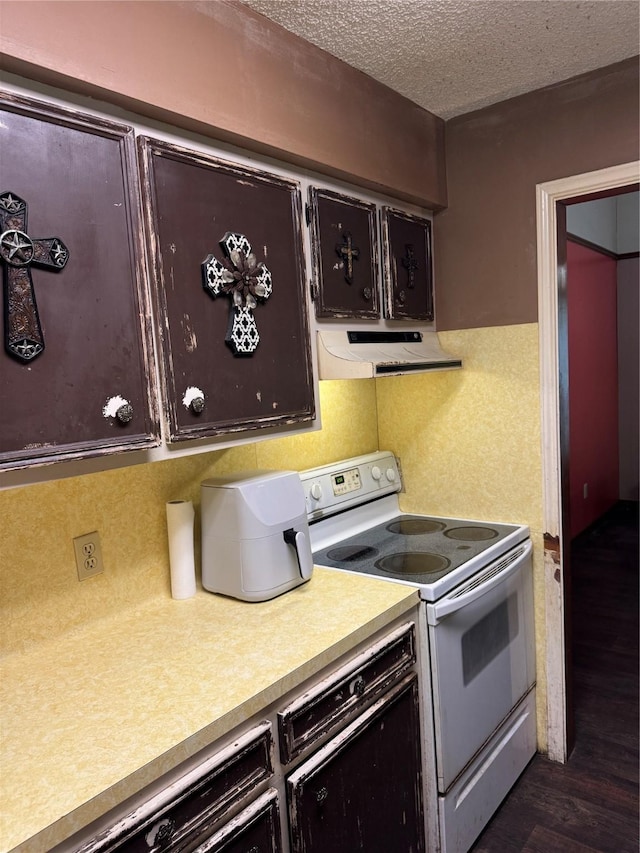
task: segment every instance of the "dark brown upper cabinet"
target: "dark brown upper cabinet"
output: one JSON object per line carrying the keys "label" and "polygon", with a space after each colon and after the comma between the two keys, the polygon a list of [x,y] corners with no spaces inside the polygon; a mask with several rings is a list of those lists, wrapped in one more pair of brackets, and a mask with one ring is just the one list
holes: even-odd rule
{"label": "dark brown upper cabinet", "polygon": [[383,256],[384,299],[385,318],[399,320],[405,319],[430,321],[434,320],[432,274],[431,225],[429,220],[386,206],[381,208],[381,221]]}
{"label": "dark brown upper cabinet", "polygon": [[322,188],[310,187],[310,220],[314,283],[313,288],[316,316],[320,318],[380,318],[380,309],[378,290],[378,248],[375,204],[366,202]]}
{"label": "dark brown upper cabinet", "polygon": [[299,183],[261,170],[226,161],[163,141],[141,137],[138,144],[142,169],[148,243],[153,272],[156,315],[166,419],[171,442],[312,421],[315,412],[312,369],[306,300]]}
{"label": "dark brown upper cabinet", "polygon": [[3,340],[0,353],[0,463],[5,469],[147,447],[158,443],[158,419],[149,375],[154,376],[151,328],[145,289],[134,136],[132,128],[27,98],[0,92],[1,129],[0,134],[0,254],[3,295]]}

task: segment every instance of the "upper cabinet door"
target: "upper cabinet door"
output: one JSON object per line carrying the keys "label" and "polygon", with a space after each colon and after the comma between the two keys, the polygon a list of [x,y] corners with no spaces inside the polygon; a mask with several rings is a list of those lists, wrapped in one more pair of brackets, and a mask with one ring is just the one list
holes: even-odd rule
{"label": "upper cabinet door", "polygon": [[169,437],[173,441],[311,421],[315,410],[302,243],[300,190],[297,183],[263,171],[220,160],[211,156],[153,139],[139,139],[143,172],[148,241],[155,281],[156,313]]}
{"label": "upper cabinet door", "polygon": [[312,187],[310,191],[311,219],[311,230],[316,308],[316,316],[320,318],[379,318],[376,212],[375,205],[328,190]]}
{"label": "upper cabinet door", "polygon": [[153,375],[149,312],[145,297],[134,138],[131,128],[5,93],[0,98],[1,123],[0,128],[0,260],[3,294],[3,340],[0,350],[0,465],[14,467],[146,447],[158,443],[158,423],[146,373]]}
{"label": "upper cabinet door", "polygon": [[431,224],[429,220],[387,207],[382,207],[381,214],[382,236],[384,266],[385,316],[390,319],[404,319],[432,321],[434,318],[432,278]]}

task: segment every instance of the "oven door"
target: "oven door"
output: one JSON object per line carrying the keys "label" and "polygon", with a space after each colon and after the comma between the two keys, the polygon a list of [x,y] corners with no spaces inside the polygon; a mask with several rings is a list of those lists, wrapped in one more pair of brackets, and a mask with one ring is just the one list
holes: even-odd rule
{"label": "oven door", "polygon": [[436,756],[439,792],[444,793],[533,684],[535,679],[531,542],[528,540],[435,603],[427,604],[435,725]]}

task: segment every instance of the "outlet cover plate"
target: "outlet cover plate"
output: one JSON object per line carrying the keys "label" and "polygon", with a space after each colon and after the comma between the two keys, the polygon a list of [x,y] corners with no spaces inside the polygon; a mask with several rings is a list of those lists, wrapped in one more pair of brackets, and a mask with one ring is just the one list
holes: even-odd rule
{"label": "outlet cover plate", "polygon": [[104,568],[99,533],[96,531],[77,537],[73,539],[78,577],[80,581],[104,572]]}

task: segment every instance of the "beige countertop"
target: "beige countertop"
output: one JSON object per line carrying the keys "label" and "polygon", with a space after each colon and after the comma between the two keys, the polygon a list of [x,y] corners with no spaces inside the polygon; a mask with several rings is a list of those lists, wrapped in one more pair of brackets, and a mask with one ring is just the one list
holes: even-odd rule
{"label": "beige countertop", "polygon": [[417,591],[399,584],[317,568],[310,582],[271,601],[250,604],[203,592],[188,600],[155,599],[115,617],[96,620],[28,652],[12,654],[0,661],[0,852],[16,848],[23,853],[41,853],[70,834],[286,694],[366,638],[417,604]]}

